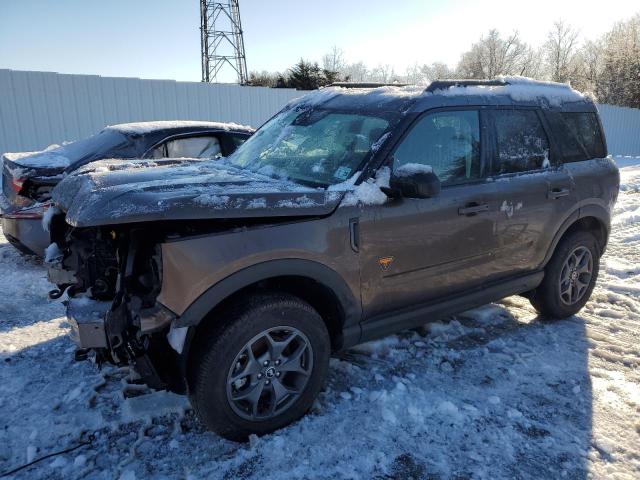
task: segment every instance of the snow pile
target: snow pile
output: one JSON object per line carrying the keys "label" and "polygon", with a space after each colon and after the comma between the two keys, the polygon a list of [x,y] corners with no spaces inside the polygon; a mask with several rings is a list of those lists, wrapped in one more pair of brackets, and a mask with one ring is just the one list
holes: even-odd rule
{"label": "snow pile", "polygon": [[256,130],[252,127],[231,122],[224,123],[220,122],[194,121],[160,121],[138,122],[118,124],[108,126],[107,129],[111,129],[127,135],[141,135],[163,129],[192,128],[208,128],[214,130],[236,130],[251,133]]}
{"label": "snow pile", "polygon": [[375,178],[371,178],[357,186],[346,194],[340,206],[354,206],[359,204],[368,205],[378,205],[383,204],[387,201],[388,197],[381,189],[381,187],[389,188],[391,172],[389,167],[382,167],[377,172]]}

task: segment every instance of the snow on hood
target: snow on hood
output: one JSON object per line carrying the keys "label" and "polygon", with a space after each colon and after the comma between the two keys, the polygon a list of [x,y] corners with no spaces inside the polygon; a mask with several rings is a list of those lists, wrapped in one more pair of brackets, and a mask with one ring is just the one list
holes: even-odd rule
{"label": "snow on hood", "polygon": [[206,128],[224,130],[226,131],[231,130],[245,131],[251,133],[255,131],[254,127],[229,122],[225,123],[221,122],[193,121],[185,121],[175,120],[173,121],[158,121],[140,122],[117,124],[106,127],[108,129],[112,129],[127,135],[143,135],[155,131],[164,129],[187,128]]}
{"label": "snow on hood", "polygon": [[55,187],[51,198],[65,213],[68,224],[79,227],[165,220],[326,215],[335,209],[344,195],[344,191],[308,187],[287,180],[274,178],[234,167],[224,162],[213,160],[207,161],[172,163],[133,161],[123,164],[116,160],[105,160],[91,163],[70,174]]}

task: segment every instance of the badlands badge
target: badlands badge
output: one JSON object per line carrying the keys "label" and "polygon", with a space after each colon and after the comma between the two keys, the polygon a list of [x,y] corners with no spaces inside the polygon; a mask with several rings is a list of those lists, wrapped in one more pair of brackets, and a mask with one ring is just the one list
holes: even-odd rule
{"label": "badlands badge", "polygon": [[380,266],[383,271],[387,271],[390,266],[393,262],[395,257],[391,256],[386,256],[388,257],[383,257],[379,258],[378,262]]}

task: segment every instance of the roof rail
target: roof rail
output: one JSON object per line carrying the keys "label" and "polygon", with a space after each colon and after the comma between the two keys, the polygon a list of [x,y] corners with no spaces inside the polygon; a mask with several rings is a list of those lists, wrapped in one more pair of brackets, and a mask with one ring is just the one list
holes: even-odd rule
{"label": "roof rail", "polygon": [[335,82],[329,85],[331,87],[354,88],[376,88],[386,86],[393,86],[402,87],[407,86],[410,84],[402,83],[388,83],[366,82]]}
{"label": "roof rail", "polygon": [[438,80],[431,82],[425,91],[428,92],[433,92],[437,90],[443,90],[452,87],[486,86],[505,86],[511,84],[505,80],[493,79],[462,79],[458,80],[452,79],[447,79],[445,80]]}

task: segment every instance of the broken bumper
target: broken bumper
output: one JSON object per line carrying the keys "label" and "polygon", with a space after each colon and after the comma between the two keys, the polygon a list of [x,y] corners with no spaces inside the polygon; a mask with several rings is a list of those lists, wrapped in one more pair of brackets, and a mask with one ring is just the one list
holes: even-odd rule
{"label": "broken bumper", "polygon": [[81,349],[85,349],[108,348],[108,343],[105,328],[105,318],[106,314],[110,308],[112,302],[106,302],[94,301],[83,297],[70,299],[67,304],[67,318],[72,330],[71,336]]}

